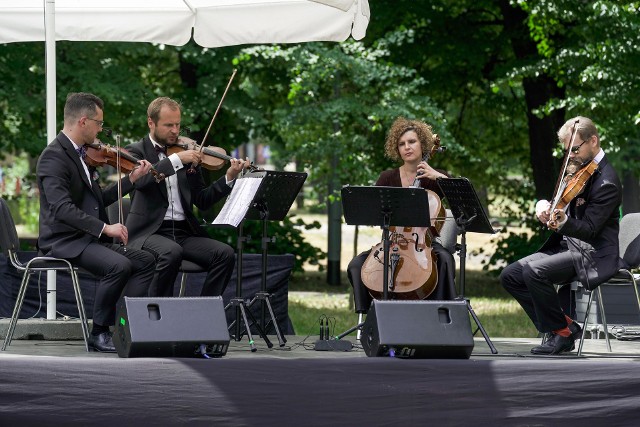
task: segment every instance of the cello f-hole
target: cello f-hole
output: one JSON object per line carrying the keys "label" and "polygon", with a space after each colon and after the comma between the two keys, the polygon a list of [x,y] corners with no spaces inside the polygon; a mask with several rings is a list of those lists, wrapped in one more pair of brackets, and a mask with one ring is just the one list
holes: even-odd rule
{"label": "cello f-hole", "polygon": [[415,238],[415,251],[417,252],[421,252],[424,250],[421,248],[419,248],[419,237],[418,233],[414,233],[410,234]]}

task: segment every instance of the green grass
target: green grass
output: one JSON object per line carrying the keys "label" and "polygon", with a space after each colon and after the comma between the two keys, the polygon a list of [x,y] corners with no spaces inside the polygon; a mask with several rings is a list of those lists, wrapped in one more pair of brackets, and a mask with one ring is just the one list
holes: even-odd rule
{"label": "green grass", "polygon": [[[311,271],[292,276],[289,285],[289,314],[297,335],[319,335],[319,320],[322,315],[331,319],[332,335],[336,335],[357,323],[357,316],[352,309],[351,288],[344,273],[341,286],[332,286],[325,283],[326,274],[322,272]],[[484,328],[491,337],[537,337],[537,332],[524,312],[511,296],[502,289],[497,278],[481,271],[467,271],[465,293]],[[471,318],[472,327],[475,331],[475,324]]]}

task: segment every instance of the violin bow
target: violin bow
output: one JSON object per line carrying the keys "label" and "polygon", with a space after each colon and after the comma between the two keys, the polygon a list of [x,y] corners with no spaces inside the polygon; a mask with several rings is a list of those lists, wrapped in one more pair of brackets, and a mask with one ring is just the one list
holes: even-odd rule
{"label": "violin bow", "polygon": [[[123,209],[122,192],[122,181],[121,183],[122,174],[120,162],[121,160],[120,149],[122,136],[119,134],[115,134],[116,150],[116,169],[118,172],[117,186],[118,198],[118,222],[124,226],[124,213]],[[121,241],[120,245],[124,246],[124,242]],[[122,249],[126,252],[126,246]]]}
{"label": "violin bow", "polygon": [[206,140],[209,134],[213,124],[218,114],[224,100],[232,82],[237,72],[237,69],[234,69],[219,103],[210,123],[206,132],[203,138],[200,148],[200,152],[202,152]]}
{"label": "violin bow", "polygon": [[[221,107],[224,100],[231,84],[237,72],[237,69],[234,69],[219,103],[210,123],[206,132],[201,142],[199,152],[202,153],[205,145],[205,142],[209,134],[213,124]],[[192,163],[188,171],[190,173],[195,173],[195,165],[196,164]]]}
{"label": "violin bow", "polygon": [[563,181],[565,173],[566,172],[569,160],[569,153],[573,144],[579,128],[579,120],[575,120],[570,141],[569,148],[565,151],[565,155],[563,161],[563,165],[555,187],[553,196],[552,200],[551,211],[552,213],[559,201],[561,196],[564,189]]}

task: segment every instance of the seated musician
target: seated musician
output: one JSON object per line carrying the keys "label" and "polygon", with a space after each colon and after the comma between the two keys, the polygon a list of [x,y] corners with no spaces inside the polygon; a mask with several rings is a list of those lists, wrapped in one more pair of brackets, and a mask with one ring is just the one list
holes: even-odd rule
{"label": "seated musician", "polygon": [[[437,136],[433,133],[430,125],[418,120],[410,120],[400,117],[394,121],[389,131],[385,144],[385,155],[395,161],[403,161],[400,167],[382,172],[375,185],[380,186],[409,187],[413,185],[417,176],[420,187],[430,190],[442,197],[442,193],[436,181],[437,178],[448,178],[446,174],[431,167],[423,158],[426,153],[430,153],[436,142]],[[429,295],[427,299],[442,300],[454,299],[457,295],[455,288],[455,262],[452,254],[439,243],[434,241],[431,246],[436,257],[437,283],[434,291]],[[372,250],[357,255],[349,264],[347,270],[349,280],[353,287],[356,313],[367,313],[371,304],[372,298],[362,279],[361,273],[362,267]],[[390,298],[394,297],[390,292]],[[380,254],[381,260],[384,255]]]}
{"label": "seated musician", "polygon": [[200,165],[202,155],[199,151],[186,149],[172,154],[166,152],[168,147],[178,142],[181,118],[181,106],[175,101],[166,97],[160,97],[151,102],[147,110],[149,134],[139,141],[126,147],[134,157],[151,161],[157,171],[165,175],[166,179],[158,183],[153,176],[148,175],[139,181],[133,194],[131,208],[126,223],[129,233],[131,247],[144,249],[152,253],[157,261],[154,277],[149,290],[149,296],[173,296],[173,286],[183,259],[191,261],[208,269],[201,296],[221,296],[229,281],[235,264],[234,250],[228,245],[210,238],[195,216],[193,209],[194,205],[201,209],[207,209],[228,195],[236,178],[245,166],[245,160],[231,159],[231,164],[225,175],[206,187]]}
{"label": "seated musician", "polygon": [[592,121],[585,117],[575,117],[564,124],[557,133],[566,153],[565,163],[583,168],[592,162],[596,164],[595,172],[588,177],[583,191],[568,203],[568,210],[553,208],[547,200],[540,200],[536,207],[536,217],[554,232],[537,252],[507,266],[500,275],[502,286],[517,300],[538,330],[543,333],[548,333],[548,338],[543,345],[534,348],[530,351],[535,354],[560,354],[574,349],[576,339],[581,338],[581,327],[563,309],[554,285],[568,282],[577,278],[587,289],[593,289],[610,278],[618,271],[619,253],[618,235],[619,231],[619,209],[622,197],[620,180],[601,147],[597,129]]}
{"label": "seated musician", "polygon": [[[37,248],[44,255],[67,259],[76,266],[83,268],[100,278],[96,289],[93,313],[93,325],[88,344],[93,350],[104,352],[116,352],[109,327],[115,324],[116,304],[121,296],[137,297],[146,296],[154,271],[153,257],[147,252],[126,247],[114,242],[114,238],[126,245],[128,241],[128,230],[122,223],[109,224],[105,207],[118,200],[118,189],[115,183],[103,190],[94,178],[86,162],[87,145],[94,143],[97,135],[102,129],[104,104],[101,99],[91,93],[70,93],[64,107],[64,128],[41,154],[37,166],[37,181],[40,194],[40,228]],[[151,165],[147,162],[139,162],[142,164],[121,180],[123,194],[130,192],[150,170]]]}

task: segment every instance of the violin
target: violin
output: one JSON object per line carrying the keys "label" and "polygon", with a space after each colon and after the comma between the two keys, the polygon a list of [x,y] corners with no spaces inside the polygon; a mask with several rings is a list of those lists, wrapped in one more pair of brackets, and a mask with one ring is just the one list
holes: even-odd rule
{"label": "violin", "polygon": [[[205,168],[209,170],[218,170],[224,166],[225,162],[230,161],[233,157],[228,156],[223,148],[212,146],[202,146],[196,143],[197,142],[188,138],[180,137],[175,144],[167,145],[167,155],[169,155],[187,150],[195,150],[201,152],[202,156],[200,164]],[[250,173],[260,169],[252,164],[248,166]]]}
{"label": "violin", "polygon": [[[434,234],[438,234],[444,224],[445,212],[440,199],[437,194],[429,190],[424,190],[428,192],[431,227],[389,227],[392,251],[390,257],[389,291],[393,292],[394,298],[399,299],[413,300],[426,298],[435,290],[438,280],[438,274],[436,264],[436,256],[431,246],[434,238]],[[373,247],[362,268],[361,273],[362,281],[374,298],[380,298],[383,294],[383,283],[384,265],[379,255],[384,251],[382,242]],[[439,135],[435,135],[435,143],[431,150],[423,156],[423,161],[428,161],[434,153],[444,151],[444,147],[440,147]],[[417,175],[411,187],[420,187],[420,177]]]}
{"label": "violin", "polygon": [[556,210],[566,210],[573,199],[583,192],[588,181],[598,168],[598,164],[592,159],[588,164],[571,176],[565,177],[565,184],[561,186],[562,190],[558,195],[557,199],[550,210],[552,214],[548,224],[550,228],[557,228],[558,223],[561,219],[561,214]]}
{"label": "violin", "polygon": [[[134,169],[139,166],[139,161],[126,150],[113,147],[96,139],[93,144],[86,144],[87,147],[85,161],[89,166],[98,167],[108,165],[118,169],[120,172],[129,173]],[[161,182],[166,176],[153,168],[149,171],[155,178],[157,182]]]}
{"label": "violin", "polygon": [[562,215],[561,211],[566,211],[569,205],[573,199],[583,192],[588,181],[598,168],[598,164],[593,159],[589,162],[582,165],[578,171],[572,171],[569,162],[569,154],[578,133],[579,120],[575,120],[570,141],[563,160],[563,168],[558,178],[554,192],[554,196],[550,208],[550,218],[547,224],[549,228],[556,229],[560,220],[562,220]]}

